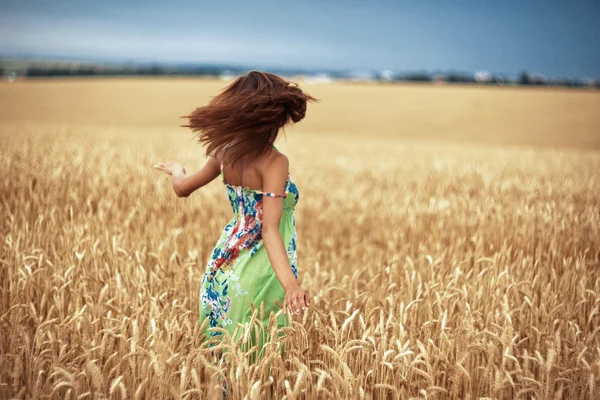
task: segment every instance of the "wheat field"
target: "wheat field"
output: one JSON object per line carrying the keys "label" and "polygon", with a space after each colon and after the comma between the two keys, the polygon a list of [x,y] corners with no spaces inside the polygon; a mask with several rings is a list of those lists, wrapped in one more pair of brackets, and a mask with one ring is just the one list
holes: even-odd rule
{"label": "wheat field", "polygon": [[[151,168],[156,161],[176,160],[192,171],[204,163],[202,152],[178,117],[207,102],[226,83],[202,79],[110,79],[39,80],[0,85],[0,217],[0,398],[39,399],[221,399],[223,380],[230,399],[598,399],[600,395],[600,142],[600,92],[582,90],[494,88],[460,86],[337,84],[300,86],[322,102],[309,106],[306,121],[288,129],[276,146],[290,157],[290,171],[300,190],[297,218],[300,283],[312,296],[311,307],[285,330],[283,339],[267,343],[265,357],[253,365],[249,361],[257,349],[245,349],[228,338],[215,347],[201,336],[197,312],[199,287],[209,255],[231,212],[225,191],[218,179],[184,200],[175,197],[167,177]],[[243,342],[263,328],[276,337],[272,327],[240,326]],[[232,354],[231,364],[218,357],[218,348]]]}

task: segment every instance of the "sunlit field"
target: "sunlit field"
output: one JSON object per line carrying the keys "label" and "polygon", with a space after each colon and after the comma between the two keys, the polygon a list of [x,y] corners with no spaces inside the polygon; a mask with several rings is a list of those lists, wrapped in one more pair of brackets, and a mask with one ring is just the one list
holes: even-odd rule
{"label": "sunlit field", "polygon": [[[218,346],[234,356],[230,365],[213,356],[214,347],[202,337],[198,315],[199,287],[209,255],[232,211],[219,179],[185,199],[176,198],[167,176],[151,168],[156,161],[180,161],[189,172],[204,165],[203,151],[178,117],[207,102],[226,83],[210,79],[155,79],[42,80],[0,85],[0,398],[102,399],[221,399],[220,375],[226,379],[228,399],[349,399],[600,399],[600,91],[421,85],[376,85],[364,84],[300,85],[322,103],[309,106],[306,121],[287,130],[276,146],[290,158],[290,171],[301,193],[297,209],[299,280],[314,298],[307,312],[295,318],[280,342],[270,341],[260,362],[248,364],[256,348],[242,350],[228,339]],[[241,327],[241,341],[248,341],[259,326]]]}

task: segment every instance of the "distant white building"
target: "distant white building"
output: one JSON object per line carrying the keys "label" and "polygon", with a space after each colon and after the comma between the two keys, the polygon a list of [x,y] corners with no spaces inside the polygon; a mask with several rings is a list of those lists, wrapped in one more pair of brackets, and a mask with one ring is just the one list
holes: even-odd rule
{"label": "distant white building", "polygon": [[229,70],[225,70],[219,75],[219,79],[223,81],[230,81],[235,79],[240,75],[238,74],[233,73],[235,72]]}
{"label": "distant white building", "polygon": [[534,84],[538,84],[543,85],[547,84],[548,80],[546,76],[543,75],[538,73],[539,74],[531,74],[529,77],[531,83]]}
{"label": "distant white building", "polygon": [[477,83],[488,83],[492,81],[494,77],[493,76],[490,72],[486,71],[477,71],[479,72],[475,72],[474,76]]}
{"label": "distant white building", "polygon": [[382,81],[388,81],[386,82],[392,81],[394,77],[394,73],[393,71],[388,69],[389,70],[383,70],[380,72],[380,76]]}
{"label": "distant white building", "polygon": [[373,72],[367,71],[354,71],[349,74],[349,79],[350,81],[359,82],[369,82],[374,80],[375,76]]}
{"label": "distant white building", "polygon": [[445,82],[445,78],[443,74],[437,74],[432,77],[432,81],[436,84],[441,84]]}
{"label": "distant white building", "polygon": [[597,86],[597,81],[591,78],[584,78],[582,81],[584,85],[588,87],[593,88]]}
{"label": "distant white building", "polygon": [[330,83],[332,82],[332,78],[327,74],[323,73],[319,73],[314,75],[305,77],[305,82],[311,84],[325,84]]}

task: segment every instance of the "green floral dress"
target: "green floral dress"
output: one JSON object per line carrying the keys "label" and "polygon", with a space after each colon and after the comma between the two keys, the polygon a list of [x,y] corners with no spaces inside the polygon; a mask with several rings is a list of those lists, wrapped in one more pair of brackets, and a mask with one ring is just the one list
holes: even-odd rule
{"label": "green floral dress", "polygon": [[[281,309],[274,301],[284,302],[285,292],[277,278],[269,260],[261,235],[263,208],[262,200],[265,196],[276,197],[283,197],[283,208],[279,229],[286,247],[288,257],[293,274],[297,276],[296,231],[294,209],[299,199],[298,189],[288,173],[284,194],[271,193],[225,183],[223,172],[223,164],[221,161],[221,178],[225,186],[233,214],[219,238],[208,262],[206,272],[201,283],[199,309],[200,323],[208,319],[206,332],[207,338],[218,336],[220,332],[207,328],[222,327],[232,335],[239,324],[248,323],[252,315],[251,302],[258,310],[262,301],[264,309],[264,318],[262,322],[266,330],[270,313],[276,313]],[[282,314],[278,318],[278,328],[287,325],[286,317]],[[257,343],[260,351],[262,345]]]}

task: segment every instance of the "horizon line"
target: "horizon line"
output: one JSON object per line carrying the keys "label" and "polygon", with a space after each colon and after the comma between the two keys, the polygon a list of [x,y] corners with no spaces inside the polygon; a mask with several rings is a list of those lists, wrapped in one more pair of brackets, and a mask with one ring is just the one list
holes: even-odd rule
{"label": "horizon line", "polygon": [[496,72],[484,69],[474,69],[470,70],[464,69],[435,67],[431,69],[427,68],[403,69],[381,68],[326,67],[312,66],[308,67],[275,65],[250,63],[213,61],[188,61],[184,60],[170,61],[154,59],[145,61],[118,57],[105,57],[62,55],[53,55],[33,52],[5,53],[0,52],[0,61],[8,59],[39,61],[77,62],[82,63],[128,64],[141,65],[169,65],[174,66],[178,65],[197,66],[217,66],[225,68],[232,68],[245,70],[260,69],[303,71],[317,72],[321,71],[338,72],[380,72],[387,71],[405,73],[427,73],[433,75],[437,73],[489,73],[497,77],[517,77],[525,72],[530,76],[554,79],[594,80],[599,81],[600,77],[585,76],[577,77],[562,75],[550,75],[538,71],[534,72],[526,68],[522,68],[517,71],[509,72]]}

